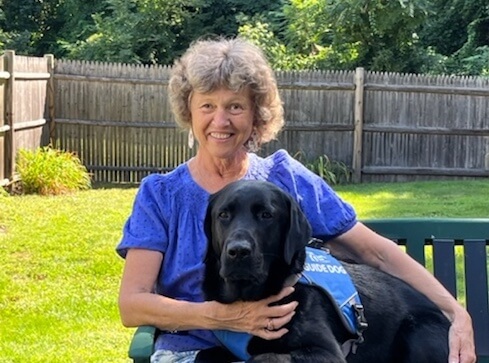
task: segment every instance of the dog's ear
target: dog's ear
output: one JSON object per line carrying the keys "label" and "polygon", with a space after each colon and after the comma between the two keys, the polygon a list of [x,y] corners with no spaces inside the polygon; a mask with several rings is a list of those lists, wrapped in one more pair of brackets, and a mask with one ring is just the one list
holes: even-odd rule
{"label": "dog's ear", "polygon": [[219,267],[219,260],[212,246],[212,240],[213,236],[212,227],[212,215],[211,213],[213,205],[213,199],[211,195],[204,220],[204,230],[207,241],[207,250],[204,257],[205,271],[203,285],[203,290],[206,300],[218,300],[220,288]]}
{"label": "dog's ear", "polygon": [[288,265],[292,264],[295,255],[299,252],[303,250],[310,240],[312,231],[311,227],[309,223],[297,202],[291,197],[287,195],[289,210],[289,218],[290,222],[289,229],[287,233],[284,248],[284,257],[285,261]]}
{"label": "dog's ear", "polygon": [[207,208],[205,217],[204,222],[204,231],[206,236],[209,243],[211,243],[212,239],[212,216],[211,214],[213,202],[213,198],[212,197],[209,199],[209,203]]}
{"label": "dog's ear", "polygon": [[209,197],[209,202],[207,208],[203,226],[205,235],[207,239],[207,248],[206,259],[210,259],[210,256],[215,256],[216,250],[215,252],[213,243],[214,237],[214,231],[213,233],[214,228],[212,220],[212,211],[214,207],[215,203],[216,195],[214,194]]}
{"label": "dog's ear", "polygon": [[212,240],[213,234],[212,211],[216,202],[217,196],[223,192],[221,191],[210,195],[208,200],[208,204],[204,221],[204,232],[209,242],[209,244]]}

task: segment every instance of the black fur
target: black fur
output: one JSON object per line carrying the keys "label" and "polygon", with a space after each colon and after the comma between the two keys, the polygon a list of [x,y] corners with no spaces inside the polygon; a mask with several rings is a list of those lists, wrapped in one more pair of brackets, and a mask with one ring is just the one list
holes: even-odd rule
{"label": "black fur", "polygon": [[[287,327],[290,331],[280,339],[267,341],[254,336],[247,349],[253,357],[248,362],[289,362],[414,363],[446,363],[448,359],[448,336],[449,322],[437,307],[425,297],[400,280],[367,266],[342,262],[354,281],[361,298],[369,326],[364,333],[365,342],[359,345],[356,354],[351,353],[345,358],[341,349],[342,343],[352,337],[341,323],[331,303],[324,293],[312,286],[297,284],[294,294],[283,301],[298,301],[299,305],[291,322]],[[247,301],[259,300],[279,292],[288,276],[301,271],[305,256],[305,247],[310,238],[311,228],[296,202],[279,188],[268,182],[250,181],[240,181],[231,184],[211,197],[205,223],[205,229],[209,244],[206,260],[206,273],[204,284],[206,299],[229,303],[240,300]]]}

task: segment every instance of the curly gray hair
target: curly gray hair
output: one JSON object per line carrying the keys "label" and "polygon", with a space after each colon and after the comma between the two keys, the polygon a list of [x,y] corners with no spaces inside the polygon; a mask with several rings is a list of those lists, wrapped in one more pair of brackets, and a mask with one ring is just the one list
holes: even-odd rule
{"label": "curly gray hair", "polygon": [[169,97],[172,110],[179,125],[186,129],[191,129],[191,118],[189,103],[192,92],[207,93],[225,87],[235,92],[238,92],[248,86],[255,109],[254,124],[258,146],[274,139],[284,125],[282,102],[279,95],[275,76],[262,50],[256,46],[240,38],[225,39],[221,38],[216,40],[199,40],[194,42],[180,58],[176,60],[171,75],[169,83]]}

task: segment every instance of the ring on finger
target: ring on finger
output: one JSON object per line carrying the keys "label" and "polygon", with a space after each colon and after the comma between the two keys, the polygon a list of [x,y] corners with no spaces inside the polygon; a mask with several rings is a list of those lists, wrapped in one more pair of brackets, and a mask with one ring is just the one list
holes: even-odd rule
{"label": "ring on finger", "polygon": [[269,318],[268,321],[266,328],[266,330],[271,331],[275,330],[274,324],[273,323],[273,319],[271,318]]}

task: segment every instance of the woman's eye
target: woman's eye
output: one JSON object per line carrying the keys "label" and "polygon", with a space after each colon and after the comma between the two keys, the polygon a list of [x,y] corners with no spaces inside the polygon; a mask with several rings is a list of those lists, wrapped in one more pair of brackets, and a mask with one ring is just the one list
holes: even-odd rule
{"label": "woman's eye", "polygon": [[203,104],[199,107],[203,110],[212,110],[212,105],[208,103],[204,103],[206,104]]}
{"label": "woman's eye", "polygon": [[229,109],[232,114],[238,114],[243,112],[244,108],[239,104],[232,104]]}

